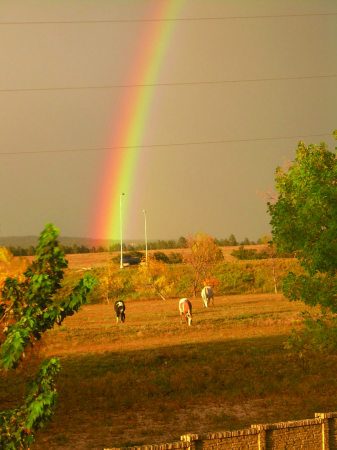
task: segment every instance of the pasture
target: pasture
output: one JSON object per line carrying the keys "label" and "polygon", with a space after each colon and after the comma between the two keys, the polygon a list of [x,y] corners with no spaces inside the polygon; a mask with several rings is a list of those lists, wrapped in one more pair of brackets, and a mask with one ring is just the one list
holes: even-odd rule
{"label": "pasture", "polygon": [[[115,257],[121,253],[115,252],[105,252],[101,253],[90,253],[68,254],[65,256],[68,261],[70,269],[79,269],[89,267],[95,268],[104,266],[107,262],[110,257]],[[225,247],[220,247],[222,251],[224,257],[224,261],[237,261],[236,258],[231,255],[232,251],[238,249],[238,246],[227,246]],[[189,250],[185,249],[161,249],[159,250],[149,250],[148,253],[149,255],[159,251],[164,253],[168,255],[172,252],[173,253],[180,253],[183,255]],[[254,249],[259,252],[263,251],[267,247],[263,243],[258,245],[246,245],[244,249]],[[34,260],[36,256],[25,256],[30,261]],[[143,251],[143,252],[145,256],[145,251]]]}
{"label": "pasture", "polygon": [[[337,407],[336,381],[335,377],[336,355],[313,356],[308,366],[303,368],[301,361],[290,355],[284,348],[284,342],[291,329],[298,326],[303,305],[289,302],[280,294],[255,294],[219,297],[215,296],[215,307],[203,308],[201,298],[191,299],[193,307],[193,326],[180,325],[178,299],[126,301],[126,323],[117,325],[113,305],[90,305],[45,335],[36,352],[33,365],[46,356],[60,356],[63,370],[58,377],[59,406],[52,421],[38,436],[31,450],[53,449],[98,449],[175,441],[188,432],[200,432],[242,428],[254,423],[264,423],[313,417],[314,412],[336,411]],[[29,378],[29,368],[25,367],[20,373],[1,380],[0,400],[4,409],[19,402]]]}

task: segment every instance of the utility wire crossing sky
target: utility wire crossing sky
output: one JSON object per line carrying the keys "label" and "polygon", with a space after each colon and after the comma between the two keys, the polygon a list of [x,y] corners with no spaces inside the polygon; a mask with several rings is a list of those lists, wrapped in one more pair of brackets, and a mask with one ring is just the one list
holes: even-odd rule
{"label": "utility wire crossing sky", "polygon": [[147,211],[148,239],[167,239],[202,231],[219,238],[228,237],[232,232],[240,240],[247,236],[256,239],[271,230],[266,206],[254,192],[273,187],[275,170],[286,159],[294,159],[298,141],[317,143],[323,140],[333,149],[332,131],[336,129],[337,19],[337,4],[331,0],[257,2],[168,0],[137,2],[133,0],[102,2],[48,2],[3,0],[0,5],[0,51],[3,56],[0,84],[1,121],[0,148],[2,235],[37,235],[48,221],[60,228],[61,236],[71,236],[119,239],[119,196],[123,191],[124,239],[141,239],[144,235],[143,208]]}

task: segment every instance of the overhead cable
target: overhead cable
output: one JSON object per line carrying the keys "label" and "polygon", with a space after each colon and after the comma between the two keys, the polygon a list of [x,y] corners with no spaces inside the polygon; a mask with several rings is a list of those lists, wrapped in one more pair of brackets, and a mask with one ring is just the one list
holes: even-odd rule
{"label": "overhead cable", "polygon": [[175,86],[202,85],[206,85],[234,83],[260,82],[277,81],[299,80],[314,79],[320,79],[333,78],[337,77],[337,75],[317,75],[315,76],[284,77],[274,78],[252,79],[225,80],[213,81],[187,82],[167,83],[138,84],[124,85],[111,85],[95,86],[61,87],[39,88],[26,88],[4,89],[0,89],[0,92],[19,92],[42,91],[54,91],[77,90],[111,89],[122,88],[156,87]]}
{"label": "overhead cable", "polygon": [[1,152],[0,155],[36,154],[59,153],[93,151],[118,150],[139,149],[154,148],[169,147],[188,146],[216,144],[229,143],[244,142],[263,141],[271,140],[292,139],[300,139],[309,137],[330,136],[332,133],[323,133],[321,134],[300,135],[294,136],[281,136],[277,137],[257,138],[245,139],[223,140],[213,141],[191,142],[164,144],[137,145],[131,146],[100,147],[94,148],[64,149],[56,150],[25,151],[13,152]]}
{"label": "overhead cable", "polygon": [[126,23],[149,22],[170,22],[177,21],[181,22],[202,21],[236,20],[241,19],[263,19],[297,17],[305,17],[328,16],[333,16],[337,15],[337,12],[332,12],[328,13],[320,13],[298,14],[269,15],[249,16],[235,16],[221,17],[187,18],[165,18],[143,19],[127,19],[105,20],[90,20],[68,21],[37,21],[15,22],[0,22],[0,25],[34,25],[57,24],[61,24],[65,25],[70,24],[93,24],[116,23]]}

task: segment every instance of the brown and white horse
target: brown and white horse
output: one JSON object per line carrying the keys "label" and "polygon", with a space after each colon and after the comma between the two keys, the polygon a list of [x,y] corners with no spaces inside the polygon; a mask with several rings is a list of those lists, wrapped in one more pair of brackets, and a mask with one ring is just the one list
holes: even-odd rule
{"label": "brown and white horse", "polygon": [[180,313],[181,323],[183,323],[183,316],[185,316],[186,324],[188,324],[190,326],[192,322],[192,307],[191,302],[186,298],[184,298],[179,301],[179,309]]}

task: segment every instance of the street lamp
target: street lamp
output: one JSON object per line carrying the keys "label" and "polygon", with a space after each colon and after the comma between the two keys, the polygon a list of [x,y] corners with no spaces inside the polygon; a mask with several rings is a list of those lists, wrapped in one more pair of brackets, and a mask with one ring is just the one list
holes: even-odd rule
{"label": "street lamp", "polygon": [[120,231],[121,249],[121,256],[120,267],[122,270],[123,266],[123,256],[122,239],[122,196],[126,194],[122,193],[121,192],[120,199]]}
{"label": "street lamp", "polygon": [[146,219],[146,210],[143,210],[145,222],[145,235],[146,251],[146,265],[148,265],[148,260],[147,245],[147,234]]}

